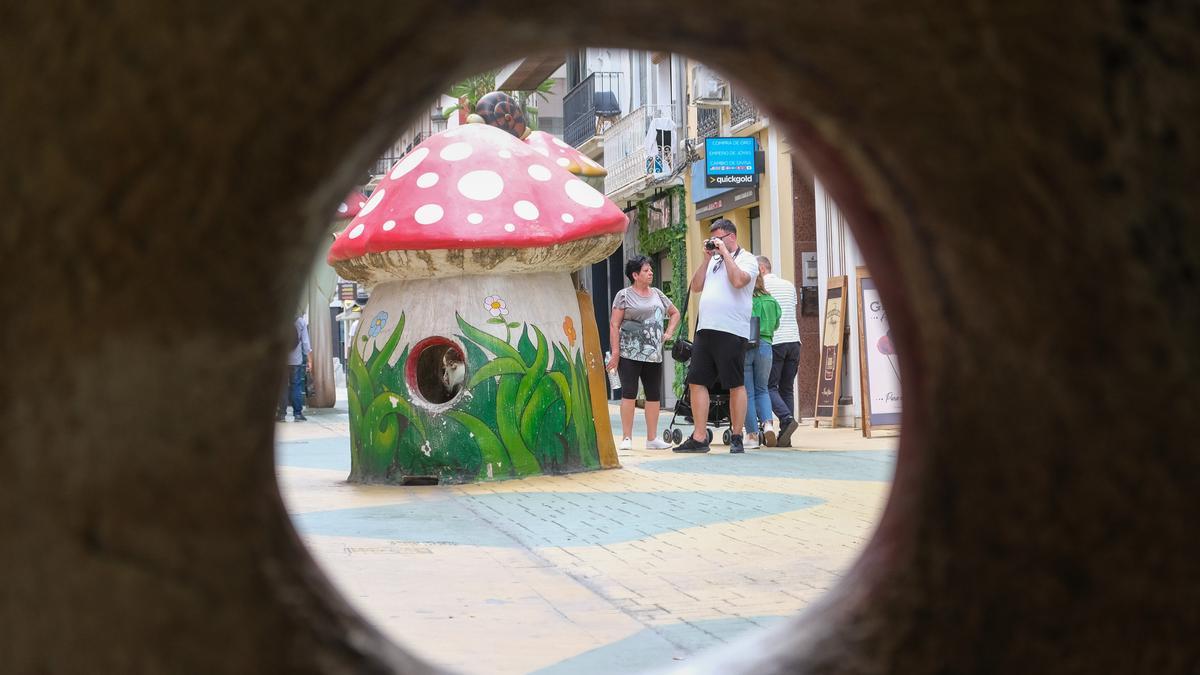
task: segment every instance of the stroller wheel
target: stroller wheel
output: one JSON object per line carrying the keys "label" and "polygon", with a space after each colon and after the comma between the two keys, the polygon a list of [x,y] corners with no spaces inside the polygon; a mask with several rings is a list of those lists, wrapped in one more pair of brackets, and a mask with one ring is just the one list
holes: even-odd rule
{"label": "stroller wheel", "polygon": [[672,429],[668,428],[664,430],[662,436],[662,440],[667,443],[672,443]]}
{"label": "stroller wheel", "polygon": [[731,441],[731,433],[728,429],[723,432],[722,439],[722,443],[725,445],[729,445]]}
{"label": "stroller wheel", "polygon": [[710,445],[714,437],[714,431],[712,428],[708,428],[707,431],[707,439]]}
{"label": "stroller wheel", "polygon": [[674,429],[672,432],[672,439],[674,443],[678,444],[682,442],[683,438],[683,433],[681,429]]}

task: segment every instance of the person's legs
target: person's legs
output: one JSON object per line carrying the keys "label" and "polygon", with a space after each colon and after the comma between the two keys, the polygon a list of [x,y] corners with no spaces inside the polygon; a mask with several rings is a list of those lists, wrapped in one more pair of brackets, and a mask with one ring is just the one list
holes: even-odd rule
{"label": "person's legs", "polygon": [[749,391],[747,396],[752,396],[754,400],[753,408],[757,413],[757,418],[747,418],[747,425],[753,425],[755,430],[766,426],[770,421],[771,402],[768,391],[770,375],[773,369],[773,353],[772,346],[765,342],[760,342],[753,370],[752,395]]}
{"label": "person's legs", "polygon": [[795,418],[795,410],[794,387],[801,347],[800,343],[792,342],[783,345],[782,356],[780,367],[780,377],[778,385],[778,393],[788,418]]}
{"label": "person's legs", "polygon": [[689,384],[689,394],[694,426],[691,438],[707,443],[707,420],[709,404],[709,392],[706,387],[698,384]]}
{"label": "person's legs", "polygon": [[632,448],[632,432],[635,410],[635,404],[638,387],[638,379],[641,367],[641,363],[631,359],[621,358],[617,370],[621,385],[621,398],[620,411],[622,427],[622,438],[620,449],[627,450]]}
{"label": "person's legs", "polygon": [[[752,440],[757,439],[758,423],[758,413],[754,397],[747,395],[747,401],[743,433],[747,436],[754,436]],[[743,383],[747,392],[753,391],[755,366],[758,355],[757,349],[751,349],[744,354],[744,372]],[[739,427],[730,427],[737,431]]]}
{"label": "person's legs", "polygon": [[303,385],[303,366],[289,366],[291,373],[290,381],[291,401],[294,419],[304,419],[303,410],[303,402],[304,398]]}
{"label": "person's legs", "polygon": [[782,372],[785,363],[787,345],[772,345],[772,363],[769,376],[768,389],[773,413],[781,422],[793,415],[782,396],[781,388],[783,379]]}
{"label": "person's legs", "polygon": [[641,375],[642,388],[645,395],[645,402],[644,413],[646,422],[647,442],[657,441],[657,422],[662,394],[662,377],[663,367],[661,362],[657,363],[649,362],[642,364]]}

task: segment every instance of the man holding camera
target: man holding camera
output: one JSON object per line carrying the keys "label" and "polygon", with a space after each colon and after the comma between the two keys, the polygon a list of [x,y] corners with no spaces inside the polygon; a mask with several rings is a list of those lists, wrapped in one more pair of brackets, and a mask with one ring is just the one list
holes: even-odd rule
{"label": "man holding camera", "polygon": [[[735,225],[727,219],[719,219],[710,226],[711,238],[703,243],[710,257],[698,266],[690,282],[691,293],[701,293],[697,326],[687,380],[694,427],[692,435],[672,450],[683,453],[704,453],[709,451],[707,424],[709,405],[709,390],[719,382],[729,389],[731,429],[741,431],[747,408],[747,394],[744,384],[745,345],[750,336],[754,281],[759,272],[757,259],[738,245]],[[730,453],[735,454],[744,452],[742,434],[731,434]]]}

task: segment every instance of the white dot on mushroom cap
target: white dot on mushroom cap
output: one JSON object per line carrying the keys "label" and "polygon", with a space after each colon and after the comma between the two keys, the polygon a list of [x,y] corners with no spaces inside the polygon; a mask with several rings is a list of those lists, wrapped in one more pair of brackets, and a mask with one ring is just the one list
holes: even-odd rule
{"label": "white dot on mushroom cap", "polygon": [[367,215],[376,208],[383,199],[386,193],[386,189],[380,188],[375,191],[360,212],[359,216],[362,217]]}
{"label": "white dot on mushroom cap", "polygon": [[561,147],[565,148],[569,148],[570,146],[562,140],[558,138],[553,138],[553,143]]}
{"label": "white dot on mushroom cap", "polygon": [[526,220],[536,220],[539,215],[539,210],[532,202],[525,200],[520,200],[515,203],[513,209],[518,216]]}
{"label": "white dot on mushroom cap", "polygon": [[483,220],[483,216],[478,213],[472,213],[467,216],[467,220],[472,224],[480,224]]}
{"label": "white dot on mushroom cap", "polygon": [[390,231],[395,228],[396,224],[395,220],[390,219],[383,223],[382,228],[383,231]]}
{"label": "white dot on mushroom cap", "polygon": [[348,235],[348,238],[353,239],[357,238],[362,234],[365,229],[365,224],[360,223],[352,229]]}
{"label": "white dot on mushroom cap", "polygon": [[570,165],[570,160],[564,157],[561,157],[556,160],[556,162],[559,166],[566,167]]}
{"label": "white dot on mushroom cap", "polygon": [[423,174],[417,179],[416,183],[418,187],[423,188],[431,187],[437,183],[439,179],[438,173],[428,172]]}
{"label": "white dot on mushroom cap", "polygon": [[577,179],[571,179],[565,185],[565,190],[568,196],[577,203],[583,206],[594,208],[601,207],[604,203],[605,197],[600,193],[589,185]]}
{"label": "white dot on mushroom cap", "polygon": [[568,213],[563,213],[560,218],[566,223],[571,223],[574,221],[574,217]]}
{"label": "white dot on mushroom cap", "polygon": [[415,168],[426,158],[429,153],[429,148],[418,148],[408,154],[396,164],[390,175],[391,180],[396,180],[408,173]]}
{"label": "white dot on mushroom cap", "polygon": [[435,223],[441,220],[444,214],[442,207],[436,204],[427,204],[418,208],[414,214],[414,219],[418,224],[427,225]]}
{"label": "white dot on mushroom cap", "polygon": [[507,150],[500,150],[498,154],[500,158],[507,159],[512,158],[512,153]]}
{"label": "white dot on mushroom cap", "polygon": [[476,201],[485,201],[497,198],[504,190],[504,181],[498,173],[488,170],[476,170],[462,176],[457,185],[459,191],[463,196]]}
{"label": "white dot on mushroom cap", "polygon": [[507,232],[511,232],[515,231],[515,227],[512,223],[509,223],[505,224],[504,228]]}
{"label": "white dot on mushroom cap", "polygon": [[548,168],[539,164],[531,164],[527,170],[529,175],[534,179],[540,181],[549,181],[552,175]]}
{"label": "white dot on mushroom cap", "polygon": [[473,150],[471,145],[465,142],[456,142],[444,147],[439,154],[442,159],[448,161],[456,161],[464,159],[470,156]]}
{"label": "white dot on mushroom cap", "polygon": [[349,211],[349,206],[344,202],[339,205],[337,209],[338,213],[345,213]]}
{"label": "white dot on mushroom cap", "polygon": [[539,153],[546,157],[550,156],[549,150],[543,147],[535,147],[534,150]]}

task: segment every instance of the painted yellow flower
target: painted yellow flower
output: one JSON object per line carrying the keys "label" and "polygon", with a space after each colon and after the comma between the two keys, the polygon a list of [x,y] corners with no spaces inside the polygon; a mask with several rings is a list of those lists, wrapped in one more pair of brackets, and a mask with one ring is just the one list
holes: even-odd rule
{"label": "painted yellow flower", "polygon": [[497,317],[507,315],[509,311],[504,300],[495,294],[484,299],[484,306],[490,313],[493,317]]}
{"label": "painted yellow flower", "polygon": [[563,323],[563,330],[569,341],[569,345],[573,347],[576,341],[576,334],[572,318],[569,316],[565,316]]}

